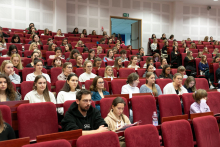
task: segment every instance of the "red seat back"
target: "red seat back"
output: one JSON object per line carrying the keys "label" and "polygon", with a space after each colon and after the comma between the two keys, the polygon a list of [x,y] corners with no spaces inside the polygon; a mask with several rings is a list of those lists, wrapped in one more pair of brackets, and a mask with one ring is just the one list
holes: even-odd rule
{"label": "red seat back", "polygon": [[[126,147],[156,147],[160,147],[160,142],[159,138],[158,131],[155,126],[151,125],[142,125],[144,126],[139,126],[127,128],[124,135],[125,137]],[[135,138],[139,137],[138,138],[138,139]]]}
{"label": "red seat back", "polygon": [[66,52],[65,55],[65,59],[69,58],[71,52]]}
{"label": "red seat back", "polygon": [[157,69],[156,68],[155,73],[157,76],[158,77],[161,75],[162,71],[162,69]]}
{"label": "red seat back", "polygon": [[115,61],[107,61],[107,66],[113,66]]}
{"label": "red seat back", "polygon": [[4,60],[10,60],[10,57],[0,57],[0,66]]}
{"label": "red seat back", "polygon": [[162,133],[164,145],[166,147],[194,147],[193,138],[191,127],[188,121],[186,120],[178,120],[174,121],[168,121],[163,123],[162,126]]}
{"label": "red seat back", "polygon": [[114,79],[111,81],[112,93],[115,94],[121,94],[121,90],[122,86],[126,84],[126,80],[128,79]]}
{"label": "red seat back", "polygon": [[47,134],[54,133],[58,132],[58,123],[56,107],[52,102],[45,102],[41,103],[23,104],[17,107],[18,127],[19,133],[19,137],[30,137],[31,140],[36,139],[37,134],[38,135],[42,135]]}
{"label": "red seat back", "polygon": [[177,73],[177,69],[171,69],[172,75],[176,74]]}
{"label": "red seat back", "polygon": [[46,51],[46,60],[49,59],[50,54],[51,55],[55,55],[55,52],[53,51]]}
{"label": "red seat back", "polygon": [[70,141],[69,143],[67,140],[63,139],[58,139],[60,140],[55,140],[42,142],[38,143],[30,144],[22,146],[23,147],[56,147],[54,146],[58,147],[62,147],[60,146],[65,147],[71,147]]}
{"label": "red seat back", "polygon": [[219,135],[219,131],[218,124],[215,117],[211,116],[205,116],[203,117],[198,117],[193,119],[193,125],[195,133],[197,146],[200,147],[209,147],[207,146],[215,147],[219,147],[220,142]]}
{"label": "red seat back", "polygon": [[[23,68],[22,73],[22,77],[23,81],[26,81],[26,78],[28,74],[33,73],[35,69],[33,68]],[[47,71],[44,67],[42,70],[43,73],[47,73]]]}
{"label": "red seat back", "polygon": [[127,78],[130,74],[135,72],[135,69],[131,68],[120,68],[119,71],[119,77],[122,78]]}
{"label": "red seat back", "polygon": [[[117,97],[112,97],[108,98],[102,98],[100,101],[101,114],[102,118],[108,117],[107,116],[107,115],[110,111],[112,104],[113,100]],[[127,103],[127,100],[123,97],[122,97],[124,100],[126,104],[124,108],[123,114],[124,113],[129,119],[129,111]]]}
{"label": "red seat back", "polygon": [[[32,62],[32,59],[30,58],[25,58],[23,61],[23,67],[24,67],[28,66],[26,65]],[[44,64],[44,60],[43,59],[39,59],[43,62],[43,66]],[[45,73],[46,73],[46,72],[45,71]]]}
{"label": "red seat back", "polygon": [[9,106],[5,105],[0,105],[0,112],[1,110],[3,120],[9,124],[11,127],[12,125],[11,111],[11,110]]}
{"label": "red seat back", "polygon": [[[76,74],[78,77],[83,73],[85,72],[83,68],[77,68],[75,74],[76,72]],[[94,69],[92,69],[92,73],[96,74],[96,70]]]}
{"label": "red seat back", "polygon": [[62,73],[62,68],[60,67],[55,67],[51,69],[51,85],[55,85],[55,83],[58,79],[57,80],[58,75]]}
{"label": "red seat back", "polygon": [[210,108],[210,109],[214,114],[219,113],[220,113],[220,106],[219,108],[220,104],[219,92],[208,92],[208,97],[207,104]]}
{"label": "red seat back", "polygon": [[190,108],[191,104],[195,102],[195,101],[192,96],[192,93],[184,93],[183,95],[182,93],[182,98],[184,110],[184,114],[185,114],[189,115],[190,113]]}
{"label": "red seat back", "polygon": [[31,56],[31,55],[33,51],[25,50],[24,53],[24,57]]}
{"label": "red seat back", "polygon": [[[108,132],[100,133],[89,135],[82,136],[77,139],[77,145],[75,146],[80,147],[90,147],[88,146],[97,147],[120,147],[119,140],[117,134],[114,132],[110,131]],[[97,141],[97,137],[99,140],[103,140],[102,141],[101,145],[100,142]]]}
{"label": "red seat back", "polygon": [[178,115],[182,115],[182,110],[179,96],[176,94],[167,94],[165,95],[159,95],[158,98],[159,107],[160,113],[160,117],[162,121],[162,117],[166,117]]}
{"label": "red seat back", "polygon": [[[150,95],[145,95],[147,96],[133,96],[131,100],[132,104],[133,116],[133,122],[137,122],[137,121],[141,120],[141,124],[139,125],[152,124],[152,116],[154,111],[157,111],[156,106],[155,98],[154,97]],[[144,113],[144,117],[143,115]]]}
{"label": "red seat back", "polygon": [[[99,76],[104,77],[105,69],[106,68],[99,68],[98,73]],[[114,77],[117,77],[117,72],[114,68],[113,70],[114,74]]]}
{"label": "red seat back", "polygon": [[139,77],[143,77],[143,75],[146,71],[146,69],[144,68],[140,68],[137,70],[137,75],[138,73]]}

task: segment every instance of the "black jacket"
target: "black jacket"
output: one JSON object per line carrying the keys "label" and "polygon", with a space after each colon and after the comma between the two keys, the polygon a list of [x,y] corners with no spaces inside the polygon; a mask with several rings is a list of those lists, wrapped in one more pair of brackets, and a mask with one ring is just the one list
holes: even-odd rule
{"label": "black jacket", "polygon": [[101,116],[99,110],[90,106],[89,110],[87,112],[87,116],[85,117],[79,112],[78,108],[78,104],[75,102],[73,103],[72,103],[70,107],[66,113],[62,121],[61,120],[61,124],[63,131],[75,130],[79,129],[86,130],[95,130],[99,128],[99,126],[104,125],[105,127],[109,127],[108,126],[104,120]]}
{"label": "black jacket", "polygon": [[220,69],[219,67],[216,71],[216,73],[217,83],[220,79]]}

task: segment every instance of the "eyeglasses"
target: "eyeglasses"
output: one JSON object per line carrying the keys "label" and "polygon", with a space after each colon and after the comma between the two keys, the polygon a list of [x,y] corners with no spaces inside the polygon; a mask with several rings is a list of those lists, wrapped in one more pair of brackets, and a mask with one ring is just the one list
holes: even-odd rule
{"label": "eyeglasses", "polygon": [[86,103],[90,102],[88,103],[92,103],[92,100],[82,100],[82,102]]}
{"label": "eyeglasses", "polygon": [[72,67],[68,67],[66,68],[72,69]]}
{"label": "eyeglasses", "polygon": [[98,84],[104,84],[104,80],[103,82],[98,82]]}
{"label": "eyeglasses", "polygon": [[87,66],[87,68],[92,68],[92,66]]}
{"label": "eyeglasses", "polygon": [[11,53],[17,53],[17,51],[11,51]]}

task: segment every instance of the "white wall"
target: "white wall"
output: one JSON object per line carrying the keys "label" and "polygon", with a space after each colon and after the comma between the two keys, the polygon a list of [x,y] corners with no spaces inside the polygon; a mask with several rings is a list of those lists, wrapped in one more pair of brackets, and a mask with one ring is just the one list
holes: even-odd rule
{"label": "white wall", "polygon": [[28,27],[30,22],[34,22],[35,25],[37,29],[43,29],[47,28],[51,30],[55,29],[53,25],[54,19],[54,0],[0,0],[0,15],[1,13],[0,20],[0,26],[4,27],[13,28],[24,29]]}

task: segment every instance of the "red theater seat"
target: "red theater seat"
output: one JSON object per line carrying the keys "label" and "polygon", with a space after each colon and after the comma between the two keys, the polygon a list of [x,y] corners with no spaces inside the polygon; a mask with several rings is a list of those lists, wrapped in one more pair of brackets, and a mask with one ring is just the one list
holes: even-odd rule
{"label": "red theater seat", "polygon": [[58,79],[57,80],[58,74],[59,76],[62,72],[62,68],[60,67],[55,67],[51,69],[51,85],[54,86],[55,86],[55,84]]}
{"label": "red theater seat", "polygon": [[[26,78],[28,74],[33,73],[35,69],[33,68],[23,68],[22,73],[22,77],[23,81],[26,81]],[[44,68],[43,67],[42,72],[47,74],[47,70]]]}
{"label": "red theater seat", "polygon": [[[85,88],[88,90],[90,90],[90,86],[92,85],[93,80],[89,80],[85,81]],[[109,92],[109,90],[108,81],[104,80],[104,88],[107,89],[105,90]]]}
{"label": "red theater seat", "polygon": [[[106,68],[99,68],[98,73],[99,76],[104,77],[105,69]],[[117,77],[117,72],[113,67],[114,77]]]}
{"label": "red theater seat", "polygon": [[135,72],[135,69],[131,68],[120,68],[119,71],[119,77],[122,78],[127,78],[130,74]]}
{"label": "red theater seat", "polygon": [[112,93],[115,94],[121,94],[121,90],[122,86],[126,84],[126,80],[128,79],[113,79],[111,82]]}
{"label": "red theater seat", "polygon": [[185,114],[189,115],[190,113],[190,108],[191,104],[195,102],[195,101],[192,96],[192,93],[184,93],[183,95],[182,93],[182,98],[184,109],[184,114]]}
{"label": "red theater seat", "polygon": [[11,110],[9,106],[5,105],[0,105],[0,112],[1,110],[3,120],[9,124],[11,127],[12,125],[11,111]]}
{"label": "red theater seat", "polygon": [[22,146],[23,147],[71,147],[70,141],[69,143],[68,141],[64,139],[59,139],[61,140],[55,140],[43,142],[31,144]]}

